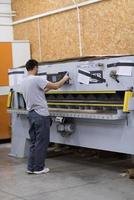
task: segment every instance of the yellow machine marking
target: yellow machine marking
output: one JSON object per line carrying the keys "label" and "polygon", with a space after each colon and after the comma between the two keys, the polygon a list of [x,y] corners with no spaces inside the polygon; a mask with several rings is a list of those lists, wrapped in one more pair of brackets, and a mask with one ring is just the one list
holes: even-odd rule
{"label": "yellow machine marking", "polygon": [[76,103],[78,104],[74,103],[48,103],[48,105],[56,105],[67,106],[71,105],[69,106],[101,106],[114,107],[123,107],[123,104],[86,104]]}
{"label": "yellow machine marking", "polygon": [[134,93],[130,91],[126,91],[125,94],[124,99],[123,112],[129,112],[128,105],[130,98],[132,98],[133,94]]}
{"label": "yellow machine marking", "polygon": [[117,92],[115,91],[52,91],[50,92],[45,93],[48,94],[94,94],[98,93],[105,94],[114,94]]}
{"label": "yellow machine marking", "polygon": [[7,103],[7,108],[10,108],[11,107],[12,99],[13,92],[11,90],[8,94]]}

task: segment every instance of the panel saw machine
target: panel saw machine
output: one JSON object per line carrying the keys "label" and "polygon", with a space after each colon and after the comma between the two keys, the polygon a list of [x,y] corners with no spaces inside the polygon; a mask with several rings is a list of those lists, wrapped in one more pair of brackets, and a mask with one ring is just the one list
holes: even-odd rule
{"label": "panel saw machine", "polygon": [[[50,81],[54,82],[58,81],[63,77],[65,73],[69,73],[71,80],[67,81],[63,87],[57,90],[51,90],[45,94],[48,103],[50,115],[52,118],[53,122],[50,133],[50,142],[56,143],[90,148],[132,154],[134,154],[134,99],[133,95],[134,79],[134,56],[118,56],[114,57],[111,56],[107,57],[95,57],[77,58],[77,59],[48,62],[43,62],[39,64],[39,70],[38,75],[43,77]],[[30,142],[28,132],[29,127],[25,102],[21,93],[20,86],[22,80],[27,74],[25,67],[17,67],[9,70],[9,84],[11,89],[9,94],[8,103],[8,112],[10,112],[12,117],[12,136],[11,155],[18,157],[23,157],[28,155],[29,143]]]}

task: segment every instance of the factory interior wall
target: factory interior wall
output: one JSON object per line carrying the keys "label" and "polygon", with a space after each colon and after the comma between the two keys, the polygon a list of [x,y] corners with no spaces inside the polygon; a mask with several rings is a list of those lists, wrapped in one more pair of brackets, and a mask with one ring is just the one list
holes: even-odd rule
{"label": "factory interior wall", "polygon": [[7,112],[7,105],[6,107],[7,103],[7,95],[2,95],[4,96],[0,96],[0,140],[3,139],[10,139],[11,137],[11,131],[10,120],[10,116]]}
{"label": "factory interior wall", "polygon": [[[9,42],[0,42],[0,86],[8,86],[8,69],[12,67],[12,44]],[[10,126],[9,114],[7,112],[7,106],[6,108],[7,102],[7,95],[0,95],[0,139],[9,139],[11,135]]]}
{"label": "factory interior wall", "polygon": [[[133,38],[134,30],[134,1],[130,0],[103,0],[99,2],[91,4],[80,8],[80,22],[81,30],[82,52],[82,56],[102,55],[133,54],[134,50],[134,36]],[[61,59],[65,58],[76,57],[80,56],[79,43],[77,9],[74,9],[69,11],[45,17],[20,24],[14,26],[14,39],[19,40],[29,40],[31,44],[32,57],[40,61]],[[12,0],[12,10],[15,10],[17,15],[12,19],[15,21],[56,9],[65,7],[73,4],[75,2],[72,0],[51,0],[53,1],[45,0],[38,0],[38,4],[36,0],[27,0],[23,1],[17,0]],[[85,0],[75,0],[77,3],[87,1]]]}

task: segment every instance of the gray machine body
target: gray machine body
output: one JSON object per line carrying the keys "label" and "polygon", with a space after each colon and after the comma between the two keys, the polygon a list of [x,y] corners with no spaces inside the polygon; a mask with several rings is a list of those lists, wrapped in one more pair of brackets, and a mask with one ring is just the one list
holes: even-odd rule
{"label": "gray machine body", "polygon": [[[70,145],[110,151],[130,154],[134,154],[134,102],[132,97],[129,106],[129,112],[123,112],[123,108],[117,109],[117,113],[111,115],[103,113],[101,115],[97,113],[68,112],[61,112],[56,109],[52,111],[50,110],[50,114],[53,119],[53,123],[51,127],[50,136],[50,141],[54,143]],[[76,60],[51,63],[45,63],[40,66],[39,69],[40,74],[56,74],[65,71],[69,72],[70,78],[70,84],[65,85],[57,91],[59,92],[66,91],[71,93],[73,91],[77,92],[82,91],[98,92],[117,91],[126,91],[133,90],[134,82],[134,56],[122,56],[120,57],[113,57],[91,58],[84,60]],[[29,136],[28,132],[29,128],[29,124],[27,118],[27,111],[23,109],[19,109],[17,106],[18,102],[17,98],[14,95],[14,107],[8,110],[12,116],[12,136],[11,155],[18,157],[23,157],[28,155],[29,143]],[[85,83],[84,77],[79,74],[80,70],[88,73],[93,72],[98,79],[97,80],[93,77],[89,77],[89,83]],[[65,127],[62,120],[67,119],[72,120],[73,124],[69,124]],[[11,86],[14,90],[14,94],[19,91],[19,84],[15,84]],[[24,71],[23,77],[26,75],[26,70],[23,68],[19,68],[17,69],[11,69],[10,72],[18,70]],[[117,76],[117,80],[113,79],[110,74],[116,72]],[[61,134],[65,128],[68,134]],[[12,79],[16,78],[17,74],[13,74]],[[127,63],[128,66],[124,66],[123,63]],[[82,83],[83,84],[79,83],[81,78]],[[128,68],[129,73],[125,70]],[[9,80],[11,77],[9,74]]]}

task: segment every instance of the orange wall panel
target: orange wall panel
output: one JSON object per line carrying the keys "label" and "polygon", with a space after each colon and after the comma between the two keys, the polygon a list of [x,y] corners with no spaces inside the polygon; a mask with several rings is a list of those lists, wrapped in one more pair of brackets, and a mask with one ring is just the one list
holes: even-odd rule
{"label": "orange wall panel", "polygon": [[8,69],[12,67],[12,44],[10,43],[0,43],[0,86],[7,86],[8,84]]}
{"label": "orange wall panel", "polygon": [[[0,87],[3,86],[8,86],[8,69],[12,67],[12,43],[5,42],[0,42]],[[9,123],[10,125],[9,114],[7,112],[7,95],[5,96],[1,96],[0,94],[0,139],[9,139],[11,137],[10,132],[11,134]]]}
{"label": "orange wall panel", "polygon": [[7,106],[6,108],[7,102],[7,96],[0,96],[0,139],[9,139],[11,136],[10,124],[10,120],[9,116],[10,117],[8,113],[7,112]]}

